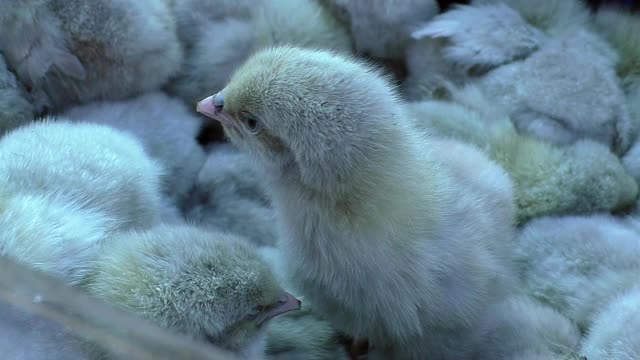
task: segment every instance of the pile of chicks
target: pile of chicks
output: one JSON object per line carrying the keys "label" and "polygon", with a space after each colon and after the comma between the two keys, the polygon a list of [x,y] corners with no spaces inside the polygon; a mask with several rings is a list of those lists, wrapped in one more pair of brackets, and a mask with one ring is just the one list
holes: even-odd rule
{"label": "pile of chicks", "polygon": [[[159,325],[230,350],[245,359],[394,359],[640,360],[640,205],[637,201],[640,170],[640,18],[617,7],[591,12],[581,0],[477,0],[443,9],[433,0],[25,0],[0,2],[0,254],[50,274],[101,299]],[[88,352],[87,357],[110,356],[98,350]]]}

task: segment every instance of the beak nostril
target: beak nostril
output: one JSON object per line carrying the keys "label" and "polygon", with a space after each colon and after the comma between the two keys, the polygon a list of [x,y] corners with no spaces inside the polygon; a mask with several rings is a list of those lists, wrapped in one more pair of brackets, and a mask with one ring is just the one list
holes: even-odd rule
{"label": "beak nostril", "polygon": [[213,104],[216,111],[222,111],[224,106],[224,96],[220,93],[219,93],[215,95],[213,99]]}

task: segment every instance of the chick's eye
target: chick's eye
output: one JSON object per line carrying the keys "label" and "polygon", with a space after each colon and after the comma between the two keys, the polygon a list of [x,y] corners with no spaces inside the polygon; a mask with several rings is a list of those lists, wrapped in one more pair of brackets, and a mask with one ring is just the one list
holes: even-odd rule
{"label": "chick's eye", "polygon": [[257,319],[257,318],[261,313],[265,311],[265,307],[263,306],[256,306],[258,307],[254,308],[251,312],[246,315],[247,320],[251,321]]}
{"label": "chick's eye", "polygon": [[246,319],[249,321],[253,321],[253,320],[257,319],[257,318],[260,313],[259,311],[255,310],[246,315]]}
{"label": "chick's eye", "polygon": [[243,114],[243,119],[249,131],[253,133],[257,133],[261,128],[261,124],[259,120],[256,117],[249,114]]}

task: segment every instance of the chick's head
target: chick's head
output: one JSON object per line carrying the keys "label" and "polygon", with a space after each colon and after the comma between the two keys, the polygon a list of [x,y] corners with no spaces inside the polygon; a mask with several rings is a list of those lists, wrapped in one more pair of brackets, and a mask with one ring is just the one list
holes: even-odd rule
{"label": "chick's head", "polygon": [[88,289],[95,295],[164,326],[233,351],[243,350],[257,339],[268,320],[280,314],[300,308],[300,302],[292,296],[281,289],[269,266],[261,260],[250,245],[230,235],[212,232],[187,225],[162,225],[144,232],[133,232],[121,235],[105,246],[104,253],[97,262],[97,270]]}
{"label": "chick's head", "polygon": [[250,153],[269,170],[295,172],[308,186],[322,187],[330,183],[342,183],[363,168],[388,146],[394,127],[402,117],[400,113],[402,109],[395,91],[385,77],[375,68],[357,60],[329,51],[280,46],[259,51],[251,57],[237,70],[223,89],[198,103],[198,111],[221,122],[229,139],[240,148]]}

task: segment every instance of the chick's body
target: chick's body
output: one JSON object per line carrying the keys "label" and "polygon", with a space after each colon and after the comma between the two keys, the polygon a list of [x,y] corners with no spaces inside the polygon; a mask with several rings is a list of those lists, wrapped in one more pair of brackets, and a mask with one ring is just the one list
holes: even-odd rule
{"label": "chick's body", "polygon": [[169,225],[163,224],[147,230],[124,233],[109,239],[96,262],[96,270],[88,287],[90,293],[163,326],[186,334],[194,338],[211,342],[236,353],[245,359],[258,359],[264,357],[264,322],[283,312],[267,314],[282,303],[282,290],[268,266],[247,243],[233,236],[211,231],[188,225]]}
{"label": "chick's body", "polygon": [[[230,139],[241,148],[257,157],[270,184],[282,234],[281,247],[296,286],[336,328],[354,337],[366,337],[378,353],[398,359],[427,357],[431,359],[464,358],[470,349],[465,344],[482,311],[508,287],[510,272],[505,250],[512,234],[513,204],[510,181],[504,172],[473,147],[450,140],[430,140],[412,127],[397,97],[386,80],[370,67],[330,52],[281,47],[262,51],[247,61],[219,94],[201,102],[201,110],[222,122]],[[209,101],[218,105],[223,102],[223,111],[210,111]]]}

